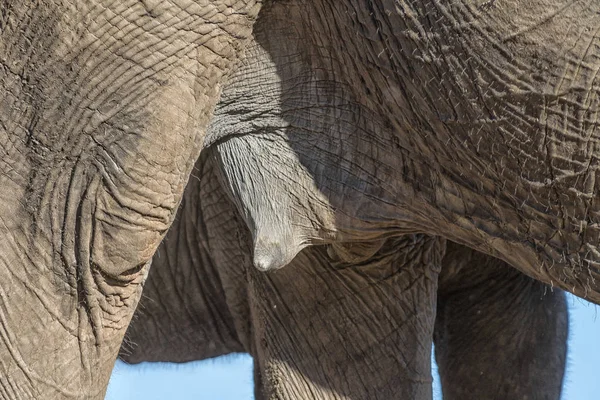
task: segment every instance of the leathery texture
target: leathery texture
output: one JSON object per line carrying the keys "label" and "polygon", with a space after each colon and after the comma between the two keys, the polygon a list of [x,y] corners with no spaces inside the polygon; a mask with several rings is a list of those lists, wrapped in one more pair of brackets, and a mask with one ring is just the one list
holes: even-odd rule
{"label": "leathery texture", "polygon": [[327,254],[326,246],[309,247],[300,252],[290,265],[274,273],[261,273],[255,269],[249,270],[249,292],[252,299],[251,314],[255,345],[255,375],[257,399],[294,399],[303,398],[326,399],[431,399],[431,351],[437,282],[446,240],[425,235],[406,235],[388,240],[366,261],[350,263]]}
{"label": "leathery texture", "polygon": [[[294,226],[287,248],[271,246],[273,258],[297,252],[303,244],[373,240],[404,233],[423,232],[442,236],[504,260],[530,276],[600,303],[599,272],[600,208],[595,181],[598,174],[597,120],[598,88],[594,78],[600,62],[596,53],[599,17],[595,2],[545,1],[424,1],[336,2],[326,0],[308,3],[277,1],[264,9],[254,29],[255,49],[250,51],[231,79],[212,120],[209,137],[223,161],[222,174],[246,220],[261,221],[269,227],[272,203],[316,199],[310,207],[297,207],[293,217],[284,216],[275,230],[282,233],[290,225]],[[224,160],[233,154],[260,159],[261,170],[248,167],[257,164]],[[284,183],[298,176],[310,176],[311,180],[300,179],[299,189]],[[265,181],[245,189],[242,183]],[[257,242],[258,227],[249,224]],[[259,149],[249,156],[247,148]],[[269,152],[267,142],[276,143]]]}
{"label": "leathery texture", "polygon": [[0,150],[0,201],[0,398],[102,398],[122,338],[140,295],[149,261],[171,223],[193,165],[202,145],[205,127],[220,92],[220,84],[250,33],[260,2],[251,1],[76,1],[45,0],[34,2],[0,1],[0,88],[0,140],[7,145]]}

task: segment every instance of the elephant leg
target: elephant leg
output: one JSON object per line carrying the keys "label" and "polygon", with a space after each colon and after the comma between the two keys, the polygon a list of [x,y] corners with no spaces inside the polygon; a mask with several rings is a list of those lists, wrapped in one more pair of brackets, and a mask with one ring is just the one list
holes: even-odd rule
{"label": "elephant leg", "polygon": [[[421,235],[408,235],[385,241],[376,253],[365,261],[352,263],[332,261],[335,257],[330,246],[310,247],[304,250],[286,267],[275,272],[263,273],[253,268],[248,269],[250,281],[249,290],[251,315],[254,331],[257,389],[257,399],[431,399],[431,345],[435,315],[437,280],[445,244],[443,239]],[[348,246],[351,253],[355,248]]]}
{"label": "elephant leg", "polygon": [[0,0],[0,213],[0,399],[102,399],[124,335],[141,294],[150,261],[173,220],[192,169],[202,149],[206,128],[227,74],[239,58],[260,7],[260,1],[220,1],[200,2],[193,0],[149,2],[134,0],[112,1],[22,1]]}
{"label": "elephant leg", "polygon": [[443,267],[440,276],[437,316],[435,326],[435,351],[445,400],[462,399],[533,399],[556,400],[560,398],[566,359],[568,323],[568,313],[564,293],[557,289],[553,289],[528,277],[499,260],[448,241],[448,249],[443,261]]}

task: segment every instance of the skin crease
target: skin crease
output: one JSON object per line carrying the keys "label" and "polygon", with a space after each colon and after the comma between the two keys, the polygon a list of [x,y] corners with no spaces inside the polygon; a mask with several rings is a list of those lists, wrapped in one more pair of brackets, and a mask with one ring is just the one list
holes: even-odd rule
{"label": "skin crease", "polygon": [[[597,101],[595,42],[599,17],[596,4],[563,0],[449,1],[273,1],[262,9],[256,1],[89,1],[45,0],[34,2],[0,1],[0,34],[0,230],[0,399],[102,398],[120,343],[139,299],[151,257],[160,271],[148,284],[148,302],[130,332],[124,355],[132,361],[204,358],[244,349],[256,358],[257,399],[431,398],[429,349],[434,338],[444,344],[437,355],[447,372],[443,389],[447,398],[461,398],[485,364],[470,363],[455,369],[454,358],[471,360],[482,342],[507,352],[501,370],[522,372],[501,385],[470,389],[481,398],[559,398],[556,382],[564,372],[565,307],[560,294],[539,301],[544,283],[600,303],[599,280],[596,119]],[[185,211],[159,253],[156,249],[173,222],[195,162],[204,179]],[[504,323],[498,330],[479,329],[501,320],[509,298],[514,313],[537,329]],[[485,294],[514,286],[523,288],[496,299]],[[458,260],[446,258],[450,242],[458,243]],[[548,371],[540,375],[539,356],[547,357]],[[484,321],[469,312],[481,306]],[[454,286],[466,295],[453,296]]]}

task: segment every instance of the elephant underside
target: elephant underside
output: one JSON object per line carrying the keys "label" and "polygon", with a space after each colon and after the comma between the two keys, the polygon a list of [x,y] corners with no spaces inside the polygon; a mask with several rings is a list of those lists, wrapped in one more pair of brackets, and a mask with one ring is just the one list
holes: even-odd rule
{"label": "elephant underside", "polygon": [[[304,247],[313,244],[371,242],[390,236],[420,232],[441,236],[504,260],[530,276],[598,302],[600,211],[595,180],[598,174],[597,120],[598,90],[594,77],[600,62],[592,48],[597,41],[597,14],[588,13],[593,5],[554,6],[549,14],[538,15],[535,5],[521,5],[516,17],[512,5],[483,7],[470,3],[397,2],[393,7],[385,2],[366,8],[352,2],[334,5],[324,2],[307,5],[285,2],[266,6],[255,27],[253,40],[225,89],[210,126],[207,140],[220,164],[222,179],[253,234],[255,264],[263,269],[280,268]],[[577,29],[579,36],[562,28]]]}

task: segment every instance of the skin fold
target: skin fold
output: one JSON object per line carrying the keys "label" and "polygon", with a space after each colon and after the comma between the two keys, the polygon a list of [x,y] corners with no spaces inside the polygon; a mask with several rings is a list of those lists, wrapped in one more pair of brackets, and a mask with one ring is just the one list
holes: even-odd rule
{"label": "skin fold", "polygon": [[567,316],[562,289],[600,304],[600,207],[596,182],[599,156],[597,126],[599,60],[596,47],[600,15],[597,2],[561,0],[356,0],[334,1],[175,0],[157,1],[0,0],[0,287],[0,399],[101,399],[127,327],[121,354],[126,361],[185,361],[245,350],[254,356],[257,399],[431,398],[430,347],[434,340],[446,398],[559,399],[565,359]]}

